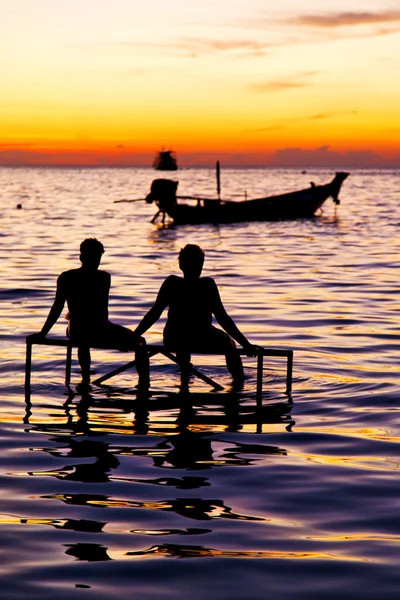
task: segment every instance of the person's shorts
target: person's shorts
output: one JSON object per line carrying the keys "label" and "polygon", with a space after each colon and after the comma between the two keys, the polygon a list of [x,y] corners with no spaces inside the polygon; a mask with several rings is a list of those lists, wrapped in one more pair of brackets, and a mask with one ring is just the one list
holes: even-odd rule
{"label": "person's shorts", "polygon": [[141,344],[145,343],[144,338],[139,338],[139,344],[132,344],[132,332],[129,328],[113,323],[109,321],[105,332],[98,335],[94,334],[94,335],[78,337],[79,336],[70,337],[68,328],[67,331],[67,335],[75,345],[87,345],[91,347],[107,348],[114,349],[119,349],[123,351],[132,350],[136,349]]}
{"label": "person's shorts", "polygon": [[215,327],[211,326],[207,331],[201,334],[196,334],[191,337],[166,330],[164,330],[164,344],[167,349],[171,351],[202,352],[200,353],[218,353],[225,354],[235,348],[235,343],[229,335],[223,331]]}

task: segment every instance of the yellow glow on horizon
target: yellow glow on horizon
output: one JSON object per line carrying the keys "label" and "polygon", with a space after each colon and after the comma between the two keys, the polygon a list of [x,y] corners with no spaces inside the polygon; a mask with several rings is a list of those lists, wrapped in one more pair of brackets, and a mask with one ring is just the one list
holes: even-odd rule
{"label": "yellow glow on horizon", "polygon": [[[166,31],[164,10],[157,1],[158,12],[152,10],[155,0],[137,11],[128,0],[117,0],[113,11],[107,6],[98,7],[93,0],[70,0],[68,11],[39,0],[35,9],[25,0],[15,0],[15,10],[5,14],[0,31],[0,52],[9,58],[1,67],[2,87],[0,98],[0,162],[13,150],[45,152],[51,163],[51,152],[103,152],[116,154],[149,153],[162,146],[172,147],[179,153],[271,154],[285,148],[316,149],[326,145],[336,152],[361,151],[377,152],[400,160],[400,85],[398,74],[400,59],[400,12],[384,6],[359,9],[353,0],[353,7],[343,0],[326,2],[320,9],[313,0],[308,0],[300,7],[292,0],[284,0],[279,8],[269,9],[259,0],[252,0],[246,9],[217,0],[211,18],[203,6],[183,6],[183,0],[172,0],[168,10],[177,17]],[[17,16],[18,4],[26,12],[24,21]],[[344,15],[352,13],[351,23]]]}

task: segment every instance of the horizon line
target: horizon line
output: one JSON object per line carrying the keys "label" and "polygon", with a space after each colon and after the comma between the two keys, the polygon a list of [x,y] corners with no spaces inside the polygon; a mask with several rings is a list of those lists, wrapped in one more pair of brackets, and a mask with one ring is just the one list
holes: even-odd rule
{"label": "horizon line", "polygon": [[[140,169],[151,170],[163,174],[176,173],[180,171],[192,169],[206,169],[215,168],[215,162],[211,164],[205,164],[181,166],[177,170],[173,171],[158,170],[153,167],[148,165],[132,164],[81,164],[71,163],[55,164],[51,163],[35,164],[0,164],[0,168],[30,168],[34,169],[41,168],[55,169],[59,168],[82,169]],[[328,164],[324,165],[308,163],[300,164],[284,165],[274,164],[276,165],[267,164],[263,165],[257,164],[240,165],[232,163],[221,164],[221,168],[240,169],[330,169],[344,170],[353,169],[379,170],[392,169],[400,169],[400,164],[374,165],[357,165],[335,164]]]}

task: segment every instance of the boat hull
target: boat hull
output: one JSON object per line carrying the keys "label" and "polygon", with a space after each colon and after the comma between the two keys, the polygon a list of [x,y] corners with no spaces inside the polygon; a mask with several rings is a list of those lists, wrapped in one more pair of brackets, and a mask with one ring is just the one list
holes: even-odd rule
{"label": "boat hull", "polygon": [[217,203],[217,201],[205,201],[204,205],[192,206],[185,204],[180,204],[168,211],[169,216],[172,218],[175,224],[227,223],[243,222],[248,221],[267,221],[282,220],[312,217],[327,199],[326,197],[322,198],[309,197],[305,196],[297,201],[290,200],[279,202],[272,201],[268,199],[251,200],[244,202]]}
{"label": "boat hull", "polygon": [[197,205],[191,205],[177,201],[176,190],[178,183],[168,180],[157,180],[153,181],[151,192],[146,198],[147,202],[155,201],[160,210],[152,221],[155,221],[160,214],[164,223],[166,215],[177,225],[211,223],[231,223],[251,221],[273,221],[313,217],[327,199],[331,196],[335,202],[339,204],[338,195],[342,184],[348,173],[338,172],[330,183],[323,185],[312,185],[308,188],[288,193],[243,201],[223,201],[216,199],[210,199],[191,197],[185,197],[197,201]]}

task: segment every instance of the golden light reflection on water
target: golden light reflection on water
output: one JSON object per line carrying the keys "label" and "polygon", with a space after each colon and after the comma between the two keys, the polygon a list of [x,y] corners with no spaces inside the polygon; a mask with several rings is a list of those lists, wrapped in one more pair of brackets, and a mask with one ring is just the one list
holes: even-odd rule
{"label": "golden light reflection on water", "polygon": [[[330,535],[331,534],[305,536],[304,539],[328,543],[358,542],[363,541],[386,542],[396,544],[400,544],[400,535],[387,534],[383,533],[379,534],[373,534],[366,532],[351,533]],[[24,518],[12,515],[0,515],[0,525],[48,525],[61,528],[68,526],[69,521],[65,519],[35,518]],[[142,529],[129,530],[129,533],[140,535],[156,536],[177,533],[183,533],[184,530]],[[121,507],[132,507],[132,503],[120,501],[113,502],[108,500],[104,502],[94,500],[90,503],[94,506]],[[174,508],[174,504],[170,504],[165,503],[137,503],[137,505],[147,509],[162,510],[169,510]],[[290,522],[279,519],[267,519],[267,521],[276,526],[291,528],[297,525],[293,522]],[[223,516],[224,512],[222,508],[216,508],[212,515],[214,519],[219,516]],[[201,533],[211,531],[206,529],[190,529],[186,532]],[[271,552],[255,552],[256,555],[268,557],[270,553]],[[237,554],[230,551],[223,551],[227,556]],[[186,504],[185,509],[194,509],[197,507]],[[253,552],[244,552],[245,555],[252,556]],[[308,556],[313,555],[313,553],[304,553]],[[121,528],[120,533],[127,532]],[[209,549],[201,549],[207,553]],[[302,540],[302,535],[297,537]],[[303,553],[299,553],[299,556],[303,556]],[[292,553],[282,553],[286,555]],[[271,553],[277,555],[280,553]],[[107,530],[107,524],[105,530]]]}
{"label": "golden light reflection on water", "polygon": [[311,539],[316,541],[331,542],[361,541],[362,540],[381,542],[388,542],[398,544],[400,544],[400,535],[394,535],[382,533],[380,534],[374,534],[368,533],[358,532],[353,534],[337,535],[309,536],[307,536],[307,539]]}
{"label": "golden light reflection on water", "polygon": [[[334,560],[354,562],[370,562],[370,559],[364,557],[350,556],[339,554],[320,552],[266,551],[245,551],[221,550],[202,547],[193,547],[175,546],[171,545],[155,546],[147,550],[131,552],[125,553],[125,557],[131,558],[132,557],[139,558],[145,556],[153,556],[186,557],[199,558],[203,557],[212,558],[244,558],[275,559],[287,559],[291,560],[295,559],[308,560]],[[120,559],[124,557],[117,553],[114,556]],[[111,551],[110,556],[114,554]]]}
{"label": "golden light reflection on water", "polygon": [[[366,428],[335,426],[335,427],[325,424],[332,419],[321,418],[316,420],[318,424],[316,427],[306,427],[298,424],[295,430],[299,433],[316,433],[316,430],[330,436],[339,436],[343,438],[353,438],[363,440],[367,439],[372,440],[396,444],[400,443],[400,436],[393,435],[393,431],[387,430],[383,428]],[[360,409],[361,412],[374,412],[376,411],[365,409]],[[394,412],[398,412],[398,410],[394,408]]]}
{"label": "golden light reflection on water", "polygon": [[400,459],[394,459],[386,457],[360,456],[350,457],[352,456],[332,456],[332,454],[328,456],[318,455],[303,453],[290,452],[290,455],[299,458],[303,461],[328,466],[339,466],[349,468],[356,468],[364,470],[387,471],[396,471],[400,469]]}

